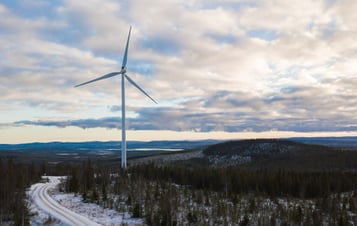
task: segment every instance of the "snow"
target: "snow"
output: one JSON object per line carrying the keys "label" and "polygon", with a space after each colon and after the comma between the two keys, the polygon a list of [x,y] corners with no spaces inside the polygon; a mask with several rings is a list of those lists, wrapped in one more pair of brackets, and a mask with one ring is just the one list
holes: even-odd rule
{"label": "snow", "polygon": [[62,205],[67,208],[98,223],[104,225],[121,225],[124,223],[130,225],[143,225],[143,219],[138,219],[130,218],[130,214],[127,212],[119,212],[112,209],[107,208],[103,208],[96,204],[92,203],[85,203],[80,196],[76,195],[73,193],[63,193],[60,192],[52,195],[52,197]]}
{"label": "snow", "polygon": [[[82,198],[72,193],[63,193],[58,191],[57,186],[65,177],[43,176],[43,180],[49,180],[45,183],[39,183],[32,185],[28,192],[30,207],[30,214],[32,215],[30,221],[31,225],[43,225],[46,221],[46,225],[57,225],[55,226],[72,225],[63,215],[67,217],[72,218],[72,222],[79,221],[78,224],[89,225],[123,225],[121,224],[130,225],[143,225],[144,223],[143,219],[130,218],[130,214],[127,212],[120,212],[107,208],[103,208],[96,204],[83,202]],[[53,208],[48,207],[46,198],[41,197],[42,193],[38,191],[48,189],[49,193],[46,193],[54,204],[59,206]],[[59,211],[65,211],[65,213],[61,215]]]}

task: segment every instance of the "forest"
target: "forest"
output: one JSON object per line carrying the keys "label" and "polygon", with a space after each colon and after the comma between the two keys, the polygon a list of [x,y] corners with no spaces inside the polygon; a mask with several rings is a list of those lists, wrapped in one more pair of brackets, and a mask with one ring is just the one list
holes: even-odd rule
{"label": "forest", "polygon": [[144,217],[147,225],[252,225],[323,225],[349,225],[357,220],[355,215],[357,202],[357,172],[334,171],[318,172],[261,169],[257,170],[243,169],[238,167],[220,168],[205,167],[195,168],[190,168],[179,166],[158,166],[154,164],[144,164],[132,166],[126,171],[121,170],[117,173],[113,173],[110,169],[97,168],[89,161],[80,166],[73,168],[63,189],[81,194],[88,202],[92,202],[122,211],[130,211],[134,217]]}
{"label": "forest", "polygon": [[144,218],[147,225],[322,225],[351,225],[356,224],[357,218],[355,214],[357,210],[357,172],[352,170],[345,171],[341,170],[307,170],[255,168],[237,167],[213,167],[205,166],[189,167],[178,164],[157,165],[153,163],[132,165],[126,170],[100,164],[100,161],[86,160],[80,163],[43,164],[30,164],[16,163],[10,159],[0,159],[0,174],[1,178],[0,197],[0,225],[4,222],[11,222],[15,225],[28,225],[30,216],[27,209],[26,196],[26,189],[32,184],[41,180],[41,175],[67,175],[68,179],[61,186],[61,192],[73,192],[80,196],[87,202],[91,202],[120,211],[129,211],[133,217]]}
{"label": "forest", "polygon": [[26,189],[32,184],[39,181],[41,176],[44,172],[44,170],[40,171],[40,167],[36,167],[32,164],[30,165],[26,165],[12,162],[12,159],[3,160],[0,158],[0,215],[0,225],[3,225],[4,222],[12,222],[16,225],[28,225],[28,211],[26,201]]}

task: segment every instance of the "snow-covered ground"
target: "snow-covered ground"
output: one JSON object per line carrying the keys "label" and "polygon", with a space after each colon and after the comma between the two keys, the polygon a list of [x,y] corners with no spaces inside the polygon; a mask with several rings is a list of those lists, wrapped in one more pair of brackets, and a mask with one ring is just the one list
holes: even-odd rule
{"label": "snow-covered ground", "polygon": [[76,225],[121,225],[143,225],[143,219],[138,219],[130,218],[130,214],[126,212],[120,212],[110,209],[105,209],[93,203],[84,203],[81,198],[72,193],[60,193],[57,188],[60,181],[65,179],[64,177],[44,176],[43,179],[49,182],[39,183],[32,185],[28,192],[30,207],[31,217],[30,221],[31,225]]}

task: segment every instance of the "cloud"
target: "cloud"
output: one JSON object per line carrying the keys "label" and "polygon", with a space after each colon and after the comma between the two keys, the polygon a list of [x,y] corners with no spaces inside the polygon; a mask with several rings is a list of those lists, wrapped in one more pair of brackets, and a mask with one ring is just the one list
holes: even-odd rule
{"label": "cloud", "polygon": [[[344,131],[352,131],[356,129],[354,112],[355,107],[338,111],[337,113],[334,109],[339,108],[340,102],[349,101],[350,97],[345,95],[338,96],[328,96],[324,89],[320,89],[315,87],[290,87],[281,91],[281,95],[264,98],[241,92],[237,92],[219,91],[213,95],[207,98],[198,98],[189,100],[181,103],[182,107],[160,107],[138,108],[129,106],[130,110],[135,112],[135,116],[128,118],[128,129],[133,130],[161,130],[184,131],[198,131],[203,132],[222,131],[233,132],[254,131],[258,132],[275,130],[282,131],[311,132],[320,132],[327,131],[331,132]],[[116,128],[120,128],[120,117],[103,117],[105,118],[78,120],[54,121],[24,121],[16,122],[16,124],[27,125],[56,126],[60,127],[75,126],[82,128],[92,128],[101,127],[111,129]],[[113,106],[109,109],[114,112],[120,111],[120,106]],[[351,106],[355,106],[356,99],[351,101]],[[315,96],[314,100],[311,96]]]}
{"label": "cloud", "polygon": [[[5,123],[16,121],[15,125],[28,125],[91,128],[120,128],[120,119],[111,115],[120,109],[120,77],[75,89],[74,85],[120,69],[129,24],[133,26],[129,53],[128,74],[160,104],[155,106],[131,85],[126,86],[127,108],[130,112],[129,129],[138,130],[211,131],[268,131],[272,130],[295,131],[356,131],[357,95],[355,91],[357,70],[355,60],[357,53],[356,15],[351,6],[355,3],[351,0],[339,1],[254,1],[158,1],[154,4],[137,0],[120,2],[91,0],[84,2],[62,1],[32,3],[27,1],[8,2],[0,4],[0,69],[0,88],[2,117]],[[31,109],[31,114],[25,112],[14,120],[12,116],[15,109],[19,112],[23,109]]]}
{"label": "cloud", "polygon": [[47,120],[33,121],[28,120],[18,121],[14,123],[17,125],[25,125],[44,126],[54,126],[63,128],[65,127],[72,126],[79,127],[83,129],[94,128],[106,128],[110,129],[117,128],[120,123],[118,118],[112,117],[106,117],[108,118],[94,119],[81,119],[77,120],[55,121],[45,121]]}

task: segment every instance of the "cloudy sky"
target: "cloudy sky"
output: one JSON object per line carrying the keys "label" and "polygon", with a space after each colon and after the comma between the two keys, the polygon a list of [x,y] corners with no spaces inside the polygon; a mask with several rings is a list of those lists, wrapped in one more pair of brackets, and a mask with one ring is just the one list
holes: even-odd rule
{"label": "cloudy sky", "polygon": [[72,86],[120,69],[124,48],[130,24],[132,28],[128,65],[128,75],[144,88],[159,104],[153,103],[128,83],[126,87],[128,127],[128,140],[189,139],[300,136],[357,135],[357,4],[355,0],[251,0],[197,0],[193,1],[177,0],[124,0],[120,1],[102,0],[75,1],[71,0],[1,0],[0,8],[0,143],[18,143],[36,141],[120,140],[121,93],[119,76],[78,88]]}

